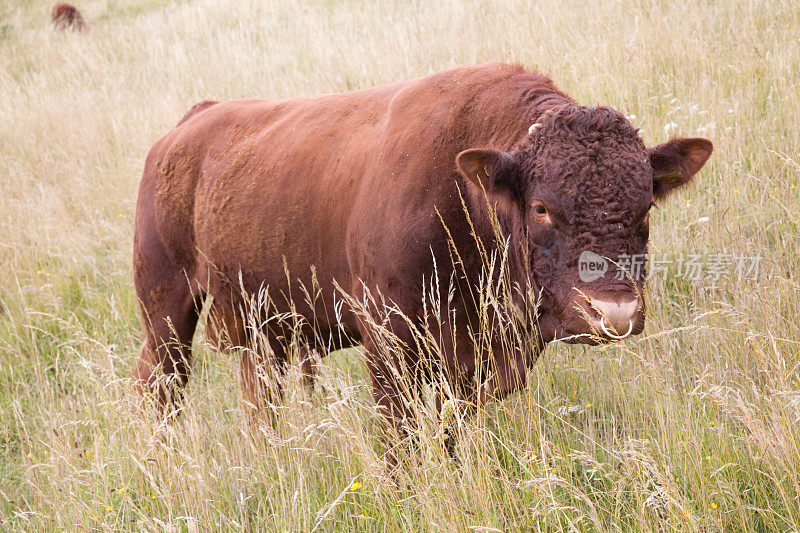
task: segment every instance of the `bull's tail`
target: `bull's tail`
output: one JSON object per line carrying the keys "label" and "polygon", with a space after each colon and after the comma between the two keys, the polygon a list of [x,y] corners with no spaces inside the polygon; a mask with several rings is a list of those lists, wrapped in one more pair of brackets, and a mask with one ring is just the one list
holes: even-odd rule
{"label": "bull's tail", "polygon": [[193,116],[214,105],[218,103],[218,101],[209,100],[205,100],[196,104],[184,115],[176,125],[176,127],[179,126],[188,120]]}

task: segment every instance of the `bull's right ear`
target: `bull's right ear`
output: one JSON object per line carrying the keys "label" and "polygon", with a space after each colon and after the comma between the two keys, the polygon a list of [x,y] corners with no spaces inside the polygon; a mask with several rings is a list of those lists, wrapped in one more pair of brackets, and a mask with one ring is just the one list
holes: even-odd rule
{"label": "bull's right ear", "polygon": [[456,161],[460,173],[470,182],[490,195],[518,201],[522,199],[522,189],[517,163],[513,155],[502,151],[490,149],[469,149],[458,154]]}

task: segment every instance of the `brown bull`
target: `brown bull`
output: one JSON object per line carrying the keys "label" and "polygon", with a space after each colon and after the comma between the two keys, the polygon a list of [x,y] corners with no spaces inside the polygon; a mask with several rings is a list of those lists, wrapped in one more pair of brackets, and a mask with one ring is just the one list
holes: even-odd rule
{"label": "brown bull", "polygon": [[81,31],[85,28],[85,22],[79,10],[73,5],[66,3],[56,3],[51,10],[51,22],[54,28],[60,30],[68,30],[66,29]]}
{"label": "brown bull", "polygon": [[[449,70],[425,77],[355,92],[276,100],[243,100],[199,103],[153,147],[147,158],[138,198],[134,246],[134,277],[147,331],[136,372],[138,384],[165,404],[188,380],[191,345],[201,301],[213,295],[212,322],[226,331],[228,345],[243,346],[242,376],[245,393],[254,404],[262,405],[277,391],[258,369],[266,365],[282,371],[297,339],[307,353],[364,344],[375,399],[392,422],[400,425],[408,413],[400,377],[434,351],[422,356],[412,330],[425,318],[424,292],[436,290],[449,309],[446,320],[426,322],[438,344],[437,361],[428,362],[472,400],[499,397],[524,385],[526,373],[545,344],[556,339],[590,343],[615,340],[643,331],[643,275],[614,276],[613,271],[586,281],[577,269],[583,253],[613,260],[646,252],[651,203],[690,181],[712,153],[711,141],[685,137],[648,149],[626,117],[607,107],[583,107],[557,89],[549,78],[516,65],[490,64]],[[534,341],[524,350],[499,340],[476,346],[483,318],[475,294],[497,243],[507,246],[507,274],[516,290],[509,298],[510,309],[522,309]],[[380,301],[398,312],[386,314],[382,331],[392,331],[398,349],[385,350],[368,315],[380,312]],[[249,297],[265,289],[272,298],[256,320],[245,316]],[[341,304],[343,294],[352,302],[374,302],[358,310]],[[294,327],[269,318],[277,316],[302,318]],[[410,373],[417,387],[430,373]],[[155,378],[160,371],[173,378],[170,386]]]}

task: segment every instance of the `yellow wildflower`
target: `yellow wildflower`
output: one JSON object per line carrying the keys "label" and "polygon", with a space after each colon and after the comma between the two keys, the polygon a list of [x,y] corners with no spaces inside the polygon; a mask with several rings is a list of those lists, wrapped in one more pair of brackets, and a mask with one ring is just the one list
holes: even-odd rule
{"label": "yellow wildflower", "polygon": [[716,510],[718,507],[717,503],[713,501],[712,501],[710,505],[710,506],[712,510]]}
{"label": "yellow wildflower", "polygon": [[592,408],[592,404],[591,403],[587,403],[586,406],[587,410],[588,409]]}
{"label": "yellow wildflower", "polygon": [[364,486],[363,485],[363,484],[356,482],[355,482],[350,486],[349,490],[353,492],[357,491]]}

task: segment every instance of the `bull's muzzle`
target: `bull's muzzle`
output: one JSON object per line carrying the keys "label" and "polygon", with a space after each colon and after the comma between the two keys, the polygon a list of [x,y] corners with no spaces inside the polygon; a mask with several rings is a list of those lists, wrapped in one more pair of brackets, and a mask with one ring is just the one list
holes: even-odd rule
{"label": "bull's muzzle", "polygon": [[640,301],[637,297],[632,300],[622,300],[614,301],[601,299],[593,297],[587,297],[587,303],[599,317],[598,319],[591,315],[586,318],[590,325],[600,331],[606,337],[613,340],[620,340],[630,336],[634,328],[635,315],[640,310]]}
{"label": "bull's muzzle", "polygon": [[644,327],[644,307],[643,300],[635,294],[633,289],[624,291],[591,292],[575,287],[565,310],[559,316],[558,330],[560,330],[559,339],[569,343],[583,343],[591,345],[609,341],[614,342],[641,333]]}

